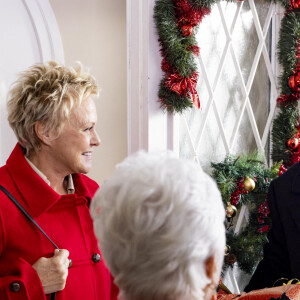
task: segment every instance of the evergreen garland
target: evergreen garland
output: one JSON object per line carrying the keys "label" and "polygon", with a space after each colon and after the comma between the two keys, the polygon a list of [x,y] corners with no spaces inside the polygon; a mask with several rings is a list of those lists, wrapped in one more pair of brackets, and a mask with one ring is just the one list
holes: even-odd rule
{"label": "evergreen garland", "polygon": [[292,150],[288,148],[287,143],[287,138],[292,138],[297,132],[297,128],[294,126],[297,124],[299,116],[297,106],[297,101],[292,105],[288,106],[281,110],[276,118],[273,122],[272,135],[273,148],[272,155],[272,159],[275,161],[283,161],[285,165],[291,165],[293,156]]}
{"label": "evergreen garland", "polygon": [[[186,109],[190,108],[194,105],[200,109],[200,104],[196,89],[198,75],[197,70],[197,66],[195,58],[199,53],[199,48],[196,41],[195,32],[203,17],[210,12],[209,8],[203,5],[202,1],[197,0],[193,1],[185,0],[157,0],[154,10],[154,17],[161,46],[161,53],[163,58],[162,63],[162,70],[166,73],[161,82],[159,90],[159,97],[161,101],[161,106],[165,109],[171,112],[177,112],[181,113]],[[216,2],[207,0],[207,4]]]}
{"label": "evergreen garland", "polygon": [[281,94],[277,101],[279,109],[279,113],[273,122],[272,135],[272,141],[273,145],[272,150],[272,158],[275,162],[282,161],[285,166],[290,166],[300,160],[300,150],[299,146],[294,146],[296,141],[297,145],[300,137],[299,124],[299,113],[297,108],[300,95],[300,24],[300,20],[299,3],[293,0],[285,2],[286,12],[281,24],[280,35],[278,46],[278,58],[283,70],[280,78],[281,88]]}
{"label": "evergreen garland", "polygon": [[282,94],[289,94],[293,92],[288,84],[289,78],[293,72],[296,68],[299,60],[297,57],[297,48],[299,44],[300,32],[300,12],[288,12],[282,20],[281,25],[280,32],[280,36],[278,46],[278,59],[283,68],[283,71],[281,77],[281,84]]}
{"label": "evergreen garland", "polygon": [[192,52],[186,49],[191,46],[196,44],[195,35],[194,33],[191,37],[186,37],[178,30],[178,26],[176,24],[176,14],[175,7],[173,1],[167,0],[160,0],[162,1],[157,1],[154,10],[154,17],[157,23],[157,28],[158,34],[160,38],[161,45],[163,49],[165,57],[169,62],[170,64],[179,74],[181,76],[187,77],[197,70],[197,66]]}

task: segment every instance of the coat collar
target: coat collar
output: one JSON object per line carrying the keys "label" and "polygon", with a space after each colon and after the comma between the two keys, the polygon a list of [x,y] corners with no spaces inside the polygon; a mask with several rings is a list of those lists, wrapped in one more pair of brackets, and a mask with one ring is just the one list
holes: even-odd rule
{"label": "coat collar", "polygon": [[[37,217],[57,203],[57,202],[62,196],[55,192],[32,168],[25,159],[21,146],[17,144],[7,161],[6,165],[11,177],[27,205],[36,218]],[[76,196],[84,196],[89,202],[98,188],[97,183],[82,174],[75,174],[73,175],[75,190],[76,188]]]}

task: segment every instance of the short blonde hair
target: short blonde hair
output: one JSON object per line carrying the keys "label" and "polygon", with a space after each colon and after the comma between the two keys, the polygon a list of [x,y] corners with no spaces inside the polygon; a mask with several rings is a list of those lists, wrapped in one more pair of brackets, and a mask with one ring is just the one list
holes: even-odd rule
{"label": "short blonde hair", "polygon": [[93,76],[83,69],[82,65],[79,62],[77,68],[67,67],[54,61],[50,61],[46,63],[35,64],[25,71],[21,73],[11,89],[7,105],[8,111],[8,121],[16,136],[19,142],[25,149],[25,154],[29,155],[33,152],[37,152],[40,148],[41,142],[35,131],[35,125],[38,121],[44,124],[46,131],[54,130],[59,136],[65,122],[69,118],[71,110],[75,106],[79,106],[83,100],[87,98],[91,95],[98,95],[99,89]]}
{"label": "short blonde hair", "polygon": [[175,159],[172,155],[148,154],[144,152],[139,152],[129,157],[117,166],[113,174],[102,186],[91,205],[91,213],[94,220],[94,225],[104,259],[112,274],[124,299],[153,300],[182,299],[186,300],[203,299],[206,287],[213,284],[206,271],[206,261],[213,256],[216,262],[215,276],[219,276],[224,254],[225,242],[225,229],[224,225],[225,213],[220,193],[214,180],[202,171],[201,167],[190,161]]}

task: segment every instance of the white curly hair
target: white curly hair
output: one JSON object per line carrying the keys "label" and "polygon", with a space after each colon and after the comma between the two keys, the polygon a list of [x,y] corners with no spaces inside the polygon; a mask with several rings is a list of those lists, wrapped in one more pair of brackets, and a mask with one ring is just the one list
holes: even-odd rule
{"label": "white curly hair", "polygon": [[95,231],[105,260],[115,279],[115,283],[119,286],[122,299],[143,300],[178,299],[182,300],[203,299],[205,295],[204,289],[213,284],[214,289],[216,283],[208,276],[206,263],[209,258],[214,257],[215,265],[215,279],[219,276],[224,254],[225,240],[224,218],[225,214],[220,193],[213,179],[201,170],[200,166],[192,162],[175,158],[170,154],[150,154],[143,152],[139,152],[129,157],[117,166],[113,174],[102,186],[92,202],[91,211],[94,222]]}

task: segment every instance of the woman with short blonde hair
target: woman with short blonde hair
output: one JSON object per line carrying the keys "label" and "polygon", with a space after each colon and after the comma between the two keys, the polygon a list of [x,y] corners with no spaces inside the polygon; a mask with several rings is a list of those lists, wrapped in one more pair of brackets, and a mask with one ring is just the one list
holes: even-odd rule
{"label": "woman with short blonde hair", "polygon": [[34,127],[36,122],[38,121],[46,124],[45,130],[54,130],[59,134],[66,120],[68,119],[73,107],[80,105],[82,101],[92,95],[98,95],[99,88],[93,76],[84,70],[79,62],[77,68],[67,67],[54,61],[51,61],[45,64],[37,64],[20,74],[19,78],[14,84],[10,91],[8,105],[8,120],[17,137],[19,142],[26,150],[27,156],[31,153],[39,150],[41,142],[36,133]]}
{"label": "woman with short blonde hair", "polygon": [[[110,272],[104,264],[92,227],[92,222],[89,212],[89,206],[98,187],[97,183],[84,175],[91,169],[93,151],[101,143],[96,131],[97,115],[94,99],[98,92],[98,87],[94,78],[79,64],[77,68],[67,67],[54,61],[36,64],[20,74],[9,95],[8,108],[8,120],[17,137],[18,142],[4,166],[0,168],[0,262],[0,299],[50,299],[63,300],[107,300],[116,299],[118,289],[112,284]],[[44,230],[49,239],[37,228],[36,223]],[[30,218],[36,222],[31,222]]]}

